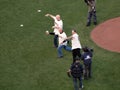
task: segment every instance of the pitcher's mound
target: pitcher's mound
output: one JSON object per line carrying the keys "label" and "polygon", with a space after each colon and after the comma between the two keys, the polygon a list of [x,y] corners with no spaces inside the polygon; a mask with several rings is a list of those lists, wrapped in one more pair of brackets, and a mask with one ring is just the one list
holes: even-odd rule
{"label": "pitcher's mound", "polygon": [[115,52],[119,52],[120,54],[120,17],[112,19],[111,19],[107,21],[106,21],[103,23],[99,25],[93,30],[92,29],[91,36],[92,40],[99,46],[105,49]]}

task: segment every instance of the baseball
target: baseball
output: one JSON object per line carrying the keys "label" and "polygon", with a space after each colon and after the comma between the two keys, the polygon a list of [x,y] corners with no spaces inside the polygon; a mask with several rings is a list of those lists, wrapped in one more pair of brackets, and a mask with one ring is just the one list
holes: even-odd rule
{"label": "baseball", "polygon": [[25,25],[21,24],[20,27],[23,27]]}
{"label": "baseball", "polygon": [[41,10],[38,10],[38,12],[41,12]]}
{"label": "baseball", "polygon": [[46,34],[49,34],[49,31],[46,31]]}

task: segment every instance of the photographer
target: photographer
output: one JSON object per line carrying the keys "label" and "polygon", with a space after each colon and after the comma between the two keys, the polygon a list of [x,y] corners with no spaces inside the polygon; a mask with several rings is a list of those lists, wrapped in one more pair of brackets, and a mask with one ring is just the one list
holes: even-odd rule
{"label": "photographer", "polygon": [[[72,64],[70,68],[67,72],[68,76],[71,77],[72,76],[75,90],[82,90],[83,86],[82,80],[83,70],[82,64],[80,64],[80,58],[78,57],[76,57],[76,59],[74,63]],[[79,82],[79,87],[78,85]]]}
{"label": "photographer", "polygon": [[83,55],[82,53],[81,59],[83,60],[84,66],[84,79],[92,78],[91,77],[91,67],[93,54],[93,49],[89,49],[88,47],[83,47],[82,49],[83,51]]}

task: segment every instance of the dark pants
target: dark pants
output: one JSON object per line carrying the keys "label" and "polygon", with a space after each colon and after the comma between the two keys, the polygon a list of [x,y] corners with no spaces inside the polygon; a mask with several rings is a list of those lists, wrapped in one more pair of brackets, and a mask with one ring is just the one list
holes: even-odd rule
{"label": "dark pants", "polygon": [[53,42],[55,47],[57,48],[58,46],[58,35],[55,35],[55,33],[53,32],[48,33],[51,35],[54,35],[54,40]]}
{"label": "dark pants", "polygon": [[58,35],[54,35],[54,45],[57,49],[58,45]]}
{"label": "dark pants", "polygon": [[59,45],[57,49],[58,49],[58,57],[62,57],[63,56],[62,49],[63,48],[68,51],[71,51],[71,47],[70,47],[66,45]]}
{"label": "dark pants", "polygon": [[93,22],[97,22],[96,11],[90,11],[92,12],[88,12],[88,18],[87,22],[90,23],[91,23],[92,15],[93,17]]}
{"label": "dark pants", "polygon": [[80,48],[76,48],[78,49],[73,49],[72,52],[73,60],[73,64],[75,61],[77,56],[80,58],[81,57]]}
{"label": "dark pants", "polygon": [[82,88],[82,77],[78,78],[74,78],[73,76],[73,82],[75,90],[79,90],[79,88]]}
{"label": "dark pants", "polygon": [[91,63],[87,64],[84,64],[84,68],[85,72],[84,75],[84,79],[92,78],[91,77]]}

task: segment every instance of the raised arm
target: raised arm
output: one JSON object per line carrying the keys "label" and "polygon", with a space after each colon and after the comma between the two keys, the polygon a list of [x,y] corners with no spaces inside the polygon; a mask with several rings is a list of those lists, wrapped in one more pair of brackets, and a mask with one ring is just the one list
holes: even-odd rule
{"label": "raised arm", "polygon": [[51,14],[47,14],[44,16],[49,17],[51,17],[53,20],[55,17],[55,16]]}

